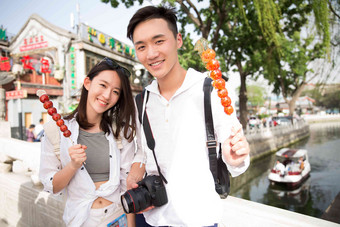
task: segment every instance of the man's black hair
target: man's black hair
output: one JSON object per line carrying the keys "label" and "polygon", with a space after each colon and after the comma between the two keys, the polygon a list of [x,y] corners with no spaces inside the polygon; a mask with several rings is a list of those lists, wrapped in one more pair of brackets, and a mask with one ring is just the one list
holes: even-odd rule
{"label": "man's black hair", "polygon": [[147,6],[138,10],[133,16],[130,20],[127,30],[127,37],[131,40],[133,41],[133,34],[136,27],[139,23],[152,19],[164,19],[168,24],[169,29],[171,30],[175,38],[177,38],[176,37],[178,33],[177,24],[177,19],[176,12],[175,8],[170,8],[163,6],[156,7],[154,6]]}

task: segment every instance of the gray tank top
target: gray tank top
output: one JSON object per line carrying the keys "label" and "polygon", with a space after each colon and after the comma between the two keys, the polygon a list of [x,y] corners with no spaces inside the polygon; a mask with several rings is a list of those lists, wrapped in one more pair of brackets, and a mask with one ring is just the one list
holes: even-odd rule
{"label": "gray tank top", "polygon": [[105,181],[109,180],[110,163],[109,152],[109,142],[106,137],[104,132],[95,133],[91,133],[84,131],[80,129],[79,131],[78,144],[86,145],[87,149],[85,150],[87,157],[85,167],[94,182]]}

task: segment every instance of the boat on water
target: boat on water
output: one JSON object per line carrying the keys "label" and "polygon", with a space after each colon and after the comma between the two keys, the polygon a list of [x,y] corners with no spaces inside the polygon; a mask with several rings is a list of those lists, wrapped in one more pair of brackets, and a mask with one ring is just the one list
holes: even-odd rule
{"label": "boat on water", "polygon": [[283,148],[276,152],[276,161],[268,176],[268,178],[272,184],[276,184],[285,186],[290,189],[297,188],[299,186],[310,176],[311,168],[308,157],[308,152],[304,149],[297,149]]}

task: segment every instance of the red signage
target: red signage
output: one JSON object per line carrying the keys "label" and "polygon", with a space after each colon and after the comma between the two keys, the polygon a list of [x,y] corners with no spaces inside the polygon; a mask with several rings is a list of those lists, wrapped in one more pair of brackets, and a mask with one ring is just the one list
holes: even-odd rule
{"label": "red signage", "polygon": [[6,72],[10,71],[11,65],[10,66],[10,61],[8,57],[0,57],[0,70],[3,71],[8,71]]}
{"label": "red signage", "polygon": [[26,98],[27,96],[27,90],[15,90],[11,91],[7,91],[6,94],[6,100],[15,99]]}
{"label": "red signage", "polygon": [[32,62],[30,62],[30,59],[32,59],[31,57],[27,55],[28,56],[23,56],[23,59],[22,57],[21,61],[23,64],[23,68],[28,69],[35,70],[33,66],[32,67]]}
{"label": "red signage", "polygon": [[41,61],[40,62],[42,63],[41,68],[41,72],[44,73],[51,73],[51,70],[49,70],[49,63],[47,59],[41,58]]}
{"label": "red signage", "polygon": [[40,42],[31,44],[27,44],[27,45],[20,46],[20,50],[21,52],[26,51],[37,49],[44,48],[44,47],[48,47],[48,42],[46,41],[42,42]]}

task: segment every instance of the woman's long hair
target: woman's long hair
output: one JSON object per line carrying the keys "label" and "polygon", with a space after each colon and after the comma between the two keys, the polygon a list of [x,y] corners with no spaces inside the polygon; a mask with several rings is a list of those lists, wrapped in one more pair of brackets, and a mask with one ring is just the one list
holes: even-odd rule
{"label": "woman's long hair", "polygon": [[[122,67],[115,67],[109,64],[105,60],[100,62],[91,69],[87,76],[91,81],[101,72],[107,70],[111,70],[117,72],[121,82],[121,89],[120,96],[116,104],[112,107],[103,113],[101,122],[100,123],[100,128],[106,133],[110,133],[110,128],[113,129],[112,127],[113,123],[116,126],[113,132],[115,138],[117,139],[123,127],[124,137],[130,142],[131,142],[136,133],[135,108],[133,97],[130,85],[129,79]],[[88,129],[95,126],[89,122],[86,115],[87,105],[88,92],[83,85],[82,87],[80,99],[79,103],[77,107],[74,111],[63,119],[69,120],[75,117],[80,127],[84,129]]]}

